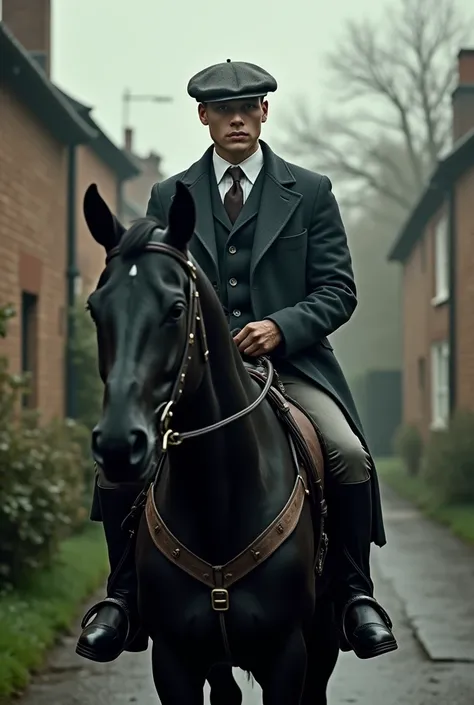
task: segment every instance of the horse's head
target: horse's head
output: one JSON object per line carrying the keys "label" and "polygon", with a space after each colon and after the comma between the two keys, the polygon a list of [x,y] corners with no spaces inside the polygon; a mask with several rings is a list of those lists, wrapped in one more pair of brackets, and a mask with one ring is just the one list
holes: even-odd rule
{"label": "horse's head", "polygon": [[165,433],[168,414],[183,393],[191,393],[201,382],[205,360],[205,337],[196,284],[196,269],[187,254],[187,246],[195,226],[195,209],[193,199],[185,186],[179,183],[169,213],[169,225],[164,231],[156,220],[149,218],[140,219],[126,231],[111,212],[94,185],[87,190],[84,201],[84,214],[91,234],[107,253],[106,266],[96,290],[89,298],[88,305],[97,330],[100,375],[105,385],[102,417],[93,432],[92,447],[94,458],[102,468],[108,480],[114,482],[136,482],[145,479],[154,455],[158,432]]}

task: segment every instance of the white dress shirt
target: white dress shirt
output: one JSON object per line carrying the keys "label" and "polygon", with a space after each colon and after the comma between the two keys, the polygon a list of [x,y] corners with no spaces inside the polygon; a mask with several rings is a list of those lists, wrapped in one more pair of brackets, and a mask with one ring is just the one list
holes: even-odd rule
{"label": "white dress shirt", "polygon": [[258,150],[253,154],[238,165],[229,163],[220,156],[214,149],[213,156],[213,164],[217,183],[222,202],[226,193],[231,187],[233,182],[231,175],[226,171],[231,167],[239,166],[245,175],[240,182],[243,192],[243,198],[244,204],[248,197],[255,182],[263,166],[263,154],[259,144]]}

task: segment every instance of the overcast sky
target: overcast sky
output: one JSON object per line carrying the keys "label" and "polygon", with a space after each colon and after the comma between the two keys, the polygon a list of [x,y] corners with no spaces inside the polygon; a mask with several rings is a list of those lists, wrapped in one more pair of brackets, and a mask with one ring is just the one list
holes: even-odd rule
{"label": "overcast sky", "polygon": [[[198,122],[196,104],[186,93],[188,78],[204,67],[230,58],[260,64],[276,77],[280,87],[270,103],[270,119],[263,134],[271,143],[278,134],[278,114],[289,109],[294,96],[305,95],[315,108],[324,101],[327,73],[324,64],[325,54],[337,39],[345,19],[371,13],[381,4],[374,0],[248,0],[226,3],[213,0],[177,0],[173,3],[153,0],[53,0],[53,80],[80,100],[94,106],[94,116],[109,135],[116,140],[121,140],[122,122],[121,96],[126,86],[136,93],[152,93],[173,96],[172,104],[131,104],[131,122],[136,134],[135,143],[138,153],[145,153],[152,149],[163,155],[167,175],[182,170],[199,157],[209,143],[206,129]],[[398,0],[385,0],[389,4]]]}

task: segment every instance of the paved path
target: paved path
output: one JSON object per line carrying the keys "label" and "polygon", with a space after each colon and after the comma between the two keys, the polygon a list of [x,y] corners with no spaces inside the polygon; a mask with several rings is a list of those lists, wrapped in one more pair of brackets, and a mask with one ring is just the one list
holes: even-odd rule
{"label": "paved path", "polygon": [[[474,701],[474,669],[472,663],[474,643],[474,553],[454,539],[441,528],[434,526],[385,489],[384,502],[389,544],[382,551],[374,550],[374,573],[378,597],[387,607],[392,617],[400,647],[397,652],[366,662],[360,661],[351,654],[342,655],[330,684],[329,705],[472,705]],[[75,637],[69,635],[51,655],[49,665],[18,705],[122,705],[129,702],[144,705],[159,705],[150,677],[149,655],[124,655],[116,662],[106,665],[92,664],[74,655]],[[243,678],[244,705],[262,705],[259,687],[251,687]]]}
{"label": "paved path", "polygon": [[392,583],[403,603],[408,617],[418,638],[432,661],[465,661],[474,663],[474,550],[455,538],[443,527],[423,518],[420,513],[389,490],[385,489],[384,494],[385,516],[389,534],[387,546],[379,552],[378,561],[384,577]]}

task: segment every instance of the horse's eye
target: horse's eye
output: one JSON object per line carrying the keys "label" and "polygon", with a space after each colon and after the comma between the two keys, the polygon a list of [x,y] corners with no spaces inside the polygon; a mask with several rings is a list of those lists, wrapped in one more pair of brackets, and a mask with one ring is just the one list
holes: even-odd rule
{"label": "horse's eye", "polygon": [[173,305],[169,312],[168,317],[169,320],[173,322],[179,321],[184,313],[185,309],[185,308],[182,303],[178,303],[174,305]]}

